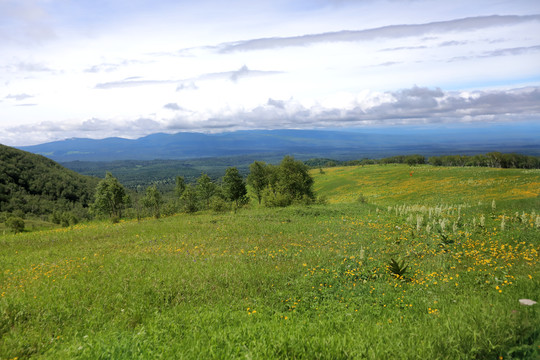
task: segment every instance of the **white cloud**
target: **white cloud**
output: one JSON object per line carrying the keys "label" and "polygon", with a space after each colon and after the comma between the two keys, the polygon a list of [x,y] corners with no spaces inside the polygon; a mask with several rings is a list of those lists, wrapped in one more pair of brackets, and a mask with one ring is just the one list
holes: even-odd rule
{"label": "white cloud", "polygon": [[234,0],[226,3],[209,0],[195,2],[159,1],[120,2],[0,0],[0,114],[0,142],[19,145],[73,136],[119,136],[132,137],[158,131],[192,130],[207,131],[254,128],[313,127],[448,121],[497,121],[539,117],[534,101],[540,78],[540,8],[535,1],[444,1],[343,1],[321,0],[307,2]]}
{"label": "white cloud", "polygon": [[[378,28],[352,31],[346,30],[335,32],[316,34],[310,34],[291,37],[279,38],[266,38],[249,40],[223,44],[218,47],[221,52],[246,51],[250,51],[295,46],[306,46],[318,43],[335,42],[348,42],[371,41],[379,39],[399,39],[409,37],[418,37],[422,36],[453,32],[468,32],[493,27],[501,27],[515,25],[528,22],[540,22],[540,15],[518,16],[494,16],[475,17],[438,22],[419,24],[392,25]],[[414,49],[422,47],[411,47]],[[403,49],[411,49],[406,47]]]}
{"label": "white cloud", "polygon": [[17,101],[25,100],[26,99],[31,98],[34,96],[27,94],[10,94],[6,96],[5,95],[5,99],[13,99]]}
{"label": "white cloud", "polygon": [[368,126],[410,125],[448,123],[476,123],[532,120],[540,114],[540,87],[534,87],[501,91],[447,92],[437,88],[415,87],[389,92],[365,92],[347,97],[346,102],[335,102],[335,99],[325,99],[307,105],[293,98],[283,100],[267,99],[266,103],[249,109],[221,109],[215,113],[193,112],[175,103],[169,103],[162,107],[169,111],[167,118],[157,116],[133,119],[104,119],[92,118],[79,123],[71,122],[44,122],[30,126],[26,125],[15,126],[7,129],[8,134],[23,134],[31,138],[41,139],[49,137],[53,139],[78,136],[97,138],[112,136],[120,136],[134,138],[155,132],[197,131],[208,132],[259,129],[287,128],[304,129],[329,127],[334,128],[344,128]]}

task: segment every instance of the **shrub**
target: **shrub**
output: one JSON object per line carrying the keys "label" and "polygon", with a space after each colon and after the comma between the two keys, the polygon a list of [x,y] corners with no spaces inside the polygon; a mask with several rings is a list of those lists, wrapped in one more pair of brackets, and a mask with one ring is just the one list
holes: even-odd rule
{"label": "shrub", "polygon": [[367,197],[362,194],[359,194],[356,200],[359,203],[367,203]]}
{"label": "shrub", "polygon": [[24,220],[20,217],[13,216],[13,217],[8,218],[5,222],[6,226],[12,231],[15,233],[23,232],[25,227],[25,225]]}
{"label": "shrub", "polygon": [[293,199],[287,195],[280,192],[274,192],[268,188],[263,191],[263,202],[266,207],[285,207],[291,205]]}
{"label": "shrub", "polygon": [[230,210],[230,204],[222,198],[218,196],[213,196],[210,200],[210,209],[216,212],[222,212]]}

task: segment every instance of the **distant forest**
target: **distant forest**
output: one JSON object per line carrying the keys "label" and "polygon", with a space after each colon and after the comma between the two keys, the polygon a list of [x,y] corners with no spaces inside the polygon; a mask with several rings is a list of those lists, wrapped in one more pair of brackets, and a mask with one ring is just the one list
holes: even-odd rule
{"label": "distant forest", "polygon": [[[141,192],[149,185],[156,185],[159,190],[165,192],[172,191],[175,185],[176,176],[184,176],[186,183],[195,183],[197,179],[202,173],[206,173],[212,180],[217,181],[222,177],[228,167],[235,166],[243,177],[248,176],[250,164],[254,161],[263,161],[269,164],[278,164],[284,156],[283,154],[262,154],[258,155],[249,155],[181,160],[122,160],[102,162],[77,161],[62,163],[62,165],[80,174],[103,178],[108,170],[128,189]],[[540,157],[523,155],[514,153],[507,154],[494,152],[481,155],[451,155],[426,157],[418,154],[387,157],[377,159],[369,158],[346,160],[338,160],[330,158],[298,158],[311,168],[366,165],[373,164],[407,164],[411,166],[425,164],[437,166],[473,166],[490,167],[535,169],[540,168]]]}
{"label": "distant forest", "polygon": [[[324,158],[318,158],[302,161],[285,155],[280,162],[273,158],[267,158],[267,162],[258,160],[251,162],[249,157],[230,157],[180,161],[157,160],[153,161],[77,162],[71,164],[78,172],[70,170],[43,156],[0,145],[0,223],[8,224],[14,218],[24,227],[23,219],[28,215],[50,222],[67,226],[82,220],[89,220],[109,206],[109,192],[118,193],[119,204],[127,210],[124,214],[129,217],[162,214],[166,215],[187,209],[192,213],[196,209],[228,209],[235,208],[249,199],[246,195],[246,184],[259,202],[280,206],[295,201],[315,201],[315,195],[311,189],[312,181],[307,170],[326,167],[401,164],[412,166],[428,164],[435,166],[457,166],[536,169],[540,169],[540,157],[493,152],[482,155],[454,155],[425,157],[417,154],[395,156],[378,159],[367,159],[343,161]],[[108,178],[101,181],[98,177],[81,175],[85,173],[95,175],[108,173]],[[110,213],[117,217],[121,217],[114,206]],[[288,184],[289,179],[299,180],[299,184]],[[105,198],[101,205],[98,200],[100,192]],[[298,195],[289,189],[304,189]]]}
{"label": "distant forest", "polygon": [[540,157],[523,155],[514,153],[504,154],[497,152],[470,156],[466,155],[456,155],[434,156],[427,158],[421,155],[416,154],[412,155],[402,155],[377,159],[368,159],[343,161],[330,159],[311,159],[304,162],[307,165],[313,168],[321,167],[352,166],[376,164],[403,164],[414,165],[429,164],[435,166],[455,166],[478,167],[508,168],[527,169],[540,169]]}

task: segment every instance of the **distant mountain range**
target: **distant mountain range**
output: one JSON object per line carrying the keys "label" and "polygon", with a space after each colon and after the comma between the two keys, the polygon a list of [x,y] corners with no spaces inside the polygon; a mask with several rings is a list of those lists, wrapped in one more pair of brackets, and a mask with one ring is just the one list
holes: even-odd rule
{"label": "distant mountain range", "polygon": [[331,157],[337,159],[377,158],[405,154],[418,153],[426,156],[452,154],[474,154],[494,151],[505,152],[516,152],[528,155],[540,155],[540,125],[533,124],[503,125],[476,127],[405,127],[358,130],[253,130],[211,134],[183,132],[172,134],[157,133],[134,140],[119,138],[108,138],[100,140],[77,138],[18,148],[30,152],[43,155],[59,162],[80,161],[148,160],[159,159],[186,159],[229,156],[267,154],[290,154],[300,158],[319,157]]}

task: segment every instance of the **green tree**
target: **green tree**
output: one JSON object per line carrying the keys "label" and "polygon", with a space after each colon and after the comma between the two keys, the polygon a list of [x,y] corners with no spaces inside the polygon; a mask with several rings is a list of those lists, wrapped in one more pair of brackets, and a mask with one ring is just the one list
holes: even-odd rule
{"label": "green tree", "polygon": [[197,211],[198,209],[198,203],[197,192],[193,185],[187,185],[180,199],[180,201],[182,205],[183,210],[188,213],[192,213]]}
{"label": "green tree", "polygon": [[107,172],[105,178],[98,183],[95,194],[95,200],[92,206],[94,212],[108,215],[111,217],[121,217],[123,208],[129,203],[129,197],[124,188],[116,178],[109,172]]}
{"label": "green tree", "polygon": [[186,185],[185,180],[183,176],[178,176],[176,177],[175,194],[177,198],[180,198],[184,192],[186,188]]}
{"label": "green tree", "polygon": [[314,200],[315,197],[313,189],[314,179],[310,176],[308,168],[303,162],[294,160],[293,156],[285,156],[279,166],[278,175],[279,173],[278,186],[279,191],[286,195],[291,201],[304,200]]}
{"label": "green tree", "polygon": [[14,216],[9,218],[5,221],[6,228],[7,227],[12,231],[15,233],[23,232],[25,227],[25,223],[23,219],[19,217]]}
{"label": "green tree", "polygon": [[141,200],[142,204],[151,211],[153,215],[156,219],[160,217],[161,213],[160,214],[161,207],[164,202],[162,198],[162,195],[155,185],[151,185],[146,190],[146,194]]}
{"label": "green tree", "polygon": [[292,156],[285,156],[279,166],[267,165],[266,170],[267,187],[263,189],[262,196],[266,206],[287,206],[294,202],[311,202],[315,200],[315,195],[313,189],[313,178],[310,176],[308,168],[303,162],[294,160]]}
{"label": "green tree", "polygon": [[257,198],[259,204],[260,204],[263,196],[263,191],[268,185],[268,166],[263,162],[256,161],[251,164],[249,168],[250,172],[247,178],[247,183],[253,190]]}
{"label": "green tree", "polygon": [[197,180],[196,190],[199,198],[203,203],[206,210],[210,204],[210,200],[216,191],[216,184],[213,183],[210,178],[206,173],[202,173],[200,177]]}
{"label": "green tree", "polygon": [[230,167],[226,169],[225,174],[223,178],[223,189],[225,197],[230,201],[234,201],[237,208],[240,203],[244,202],[246,197],[247,191],[245,182],[241,175],[236,167]]}

